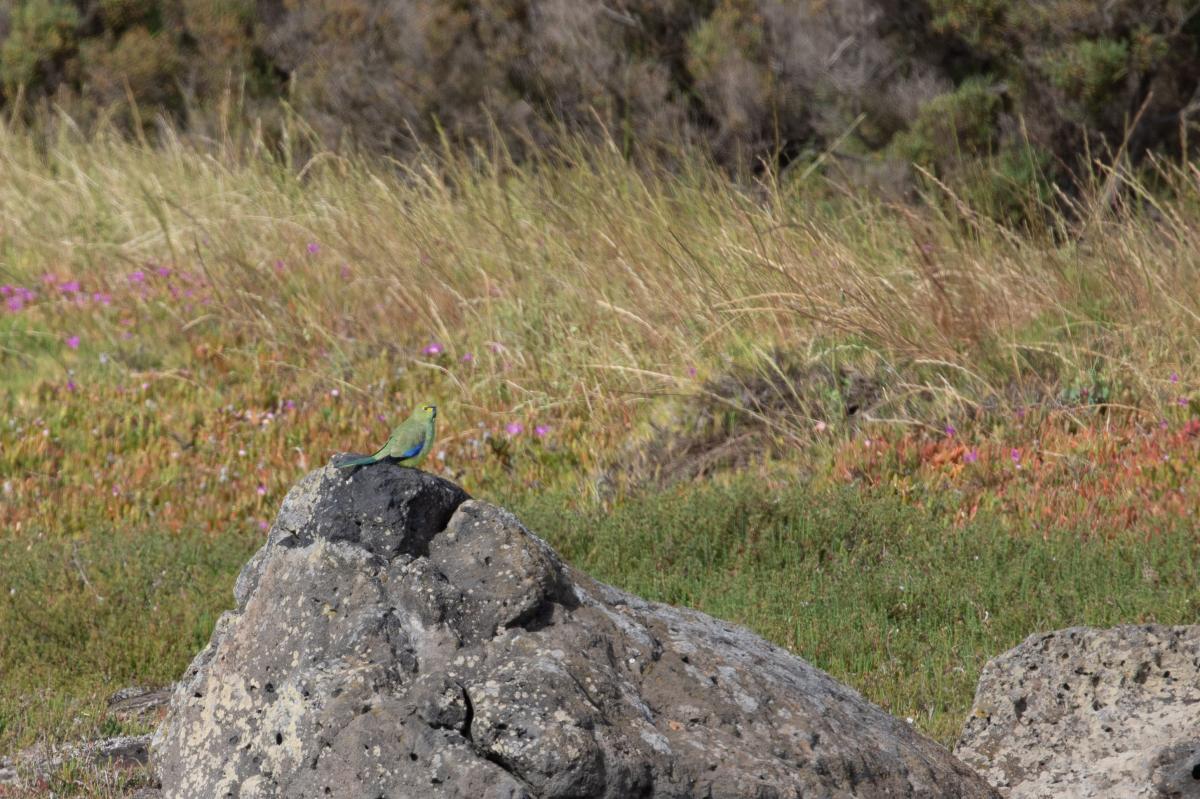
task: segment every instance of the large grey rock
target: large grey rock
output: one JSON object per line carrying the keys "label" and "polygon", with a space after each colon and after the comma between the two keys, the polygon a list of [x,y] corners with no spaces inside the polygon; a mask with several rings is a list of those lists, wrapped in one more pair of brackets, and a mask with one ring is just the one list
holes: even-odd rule
{"label": "large grey rock", "polygon": [[1135,799],[1143,797],[1200,797],[1200,627],[1145,625],[1107,629],[1075,628],[1033,636],[988,663],[982,673],[973,708],[955,752],[1013,799],[1092,797]]}
{"label": "large grey rock", "polygon": [[499,507],[467,499],[459,489],[429,474],[378,463],[348,475],[328,468],[310,474],[288,494],[265,547],[249,562],[236,584],[237,608],[220,619],[209,645],[190,666],[153,741],[153,758],[166,798],[237,797],[465,797],[479,799],[754,797],[993,797],[988,785],[947,752],[817,669],[744,630],[699,613],[651,603],[601,584],[563,564],[547,545]]}

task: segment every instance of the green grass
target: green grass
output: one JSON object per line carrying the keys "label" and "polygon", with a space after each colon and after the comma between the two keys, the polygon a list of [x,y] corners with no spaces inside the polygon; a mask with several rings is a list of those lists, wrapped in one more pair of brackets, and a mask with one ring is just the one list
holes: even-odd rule
{"label": "green grass", "polygon": [[1200,609],[1195,587],[1200,573],[1200,543],[1185,522],[1142,539],[1088,540],[1070,530],[1048,531],[1047,537],[1014,536],[994,517],[954,528],[946,523],[951,514],[913,509],[887,493],[850,489],[815,492],[804,487],[768,488],[743,480],[727,486],[691,487],[630,501],[611,512],[563,513],[561,498],[550,496],[515,502],[528,526],[546,536],[570,562],[604,580],[651,599],[696,607],[715,616],[739,622],[842,679],[897,716],[913,718],[919,729],[952,746],[966,717],[980,670],[987,660],[1035,632],[1071,626],[1147,622],[1192,623]]}
{"label": "green grass", "polygon": [[218,614],[231,605],[232,579],[260,542],[252,536],[213,537],[193,532],[167,533],[157,530],[123,531],[97,524],[78,537],[33,536],[29,539],[0,539],[1,562],[0,635],[0,753],[42,740],[59,741],[142,732],[141,728],[127,728],[104,715],[104,701],[117,689],[136,684],[167,684],[179,678],[183,666],[206,644]]}

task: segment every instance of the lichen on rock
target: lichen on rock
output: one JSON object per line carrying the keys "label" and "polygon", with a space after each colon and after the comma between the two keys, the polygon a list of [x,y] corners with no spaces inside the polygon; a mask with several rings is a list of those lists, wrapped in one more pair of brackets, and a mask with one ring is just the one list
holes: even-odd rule
{"label": "lichen on rock", "polygon": [[1041,797],[1117,797],[1135,799],[1200,796],[1200,626],[1171,627],[1151,624],[1102,629],[1079,627],[1032,635],[1019,645],[988,662],[981,675],[973,708],[954,752],[1014,799]]}

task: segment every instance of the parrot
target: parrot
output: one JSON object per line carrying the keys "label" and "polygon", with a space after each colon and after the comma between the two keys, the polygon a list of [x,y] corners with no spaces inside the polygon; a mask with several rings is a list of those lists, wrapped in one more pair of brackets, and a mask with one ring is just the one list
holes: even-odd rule
{"label": "parrot", "polygon": [[388,458],[394,459],[400,466],[417,467],[431,449],[434,437],[437,409],[434,404],[424,404],[418,408],[403,422],[394,429],[385,445],[372,455],[353,457],[336,464],[339,469],[370,464]]}

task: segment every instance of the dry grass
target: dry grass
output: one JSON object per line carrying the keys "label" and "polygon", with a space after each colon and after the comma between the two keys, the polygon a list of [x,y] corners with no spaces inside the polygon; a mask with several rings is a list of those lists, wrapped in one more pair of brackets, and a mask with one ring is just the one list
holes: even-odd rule
{"label": "dry grass", "polygon": [[[21,133],[0,130],[0,242],[4,280],[39,292],[22,312],[0,315],[0,345],[20,432],[6,444],[6,461],[50,454],[25,425],[48,413],[27,391],[60,392],[70,375],[94,404],[109,404],[111,389],[148,383],[163,395],[153,419],[188,440],[209,427],[218,408],[244,414],[275,412],[284,398],[325,405],[320,425],[289,445],[321,460],[335,447],[367,446],[387,427],[373,416],[396,417],[428,395],[447,410],[446,462],[460,472],[483,447],[477,425],[497,434],[508,422],[551,427],[579,465],[593,470],[628,435],[647,396],[701,392],[704,378],[728,373],[732,361],[769,376],[777,347],[807,363],[882,376],[885,388],[867,417],[940,429],[944,420],[1061,401],[1072,384],[1103,382],[1110,407],[1153,420],[1193,381],[1190,355],[1200,322],[1194,274],[1200,200],[1194,168],[1159,165],[1159,206],[1131,180],[1115,210],[1078,206],[1075,219],[1018,235],[982,220],[944,190],[925,211],[840,194],[827,183],[736,187],[703,163],[672,175],[627,164],[615,151],[570,144],[544,162],[518,167],[501,157],[434,157],[408,167],[323,153],[297,165],[254,143],[148,149],[112,136],[40,143]],[[802,446],[817,419],[810,413],[767,420],[781,439]],[[57,287],[78,280],[86,301]],[[147,467],[161,478],[164,450]],[[836,424],[843,409],[833,407],[821,418]],[[1172,371],[1185,376],[1182,387],[1167,384]],[[445,350],[434,357],[421,353],[432,342]],[[87,300],[99,291],[112,305]]]}
{"label": "dry grass", "polygon": [[[517,167],[500,155],[436,155],[406,166],[322,152],[300,164],[253,139],[147,147],[111,135],[47,140],[0,129],[0,279],[9,285],[15,311],[0,312],[0,365],[10,418],[0,434],[4,524],[44,531],[78,529],[95,510],[125,522],[153,518],[174,530],[186,519],[217,531],[264,516],[295,475],[339,449],[369,449],[417,402],[435,398],[443,407],[442,466],[472,489],[528,485],[581,487],[622,478],[612,467],[652,437],[646,421],[679,412],[669,396],[706,397],[717,425],[748,417],[770,433],[773,454],[811,462],[815,427],[825,441],[866,425],[985,431],[1027,407],[1105,410],[1103,422],[1153,424],[1200,380],[1190,357],[1200,322],[1194,273],[1200,246],[1200,187],[1194,167],[1158,164],[1153,197],[1143,183],[1112,174],[1091,193],[1116,200],[1103,207],[1078,200],[1071,217],[1019,234],[989,223],[940,187],[923,210],[885,205],[812,176],[804,184],[768,181],[740,188],[702,161],[674,174],[629,164],[614,150],[570,142],[541,161]],[[846,391],[825,391],[768,409],[715,386],[737,373],[779,383],[779,350],[799,367],[878,383],[870,404],[847,419]]]}

